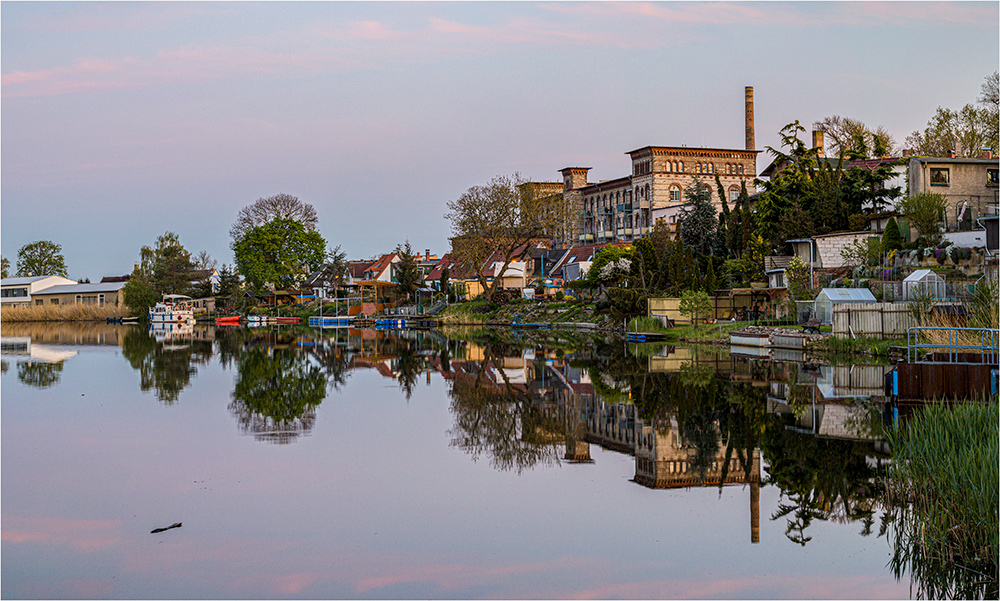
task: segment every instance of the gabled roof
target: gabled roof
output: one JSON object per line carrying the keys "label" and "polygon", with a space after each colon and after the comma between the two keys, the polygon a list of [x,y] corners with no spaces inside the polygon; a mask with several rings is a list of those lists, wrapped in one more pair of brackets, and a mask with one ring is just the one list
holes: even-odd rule
{"label": "gabled roof", "polygon": [[555,265],[550,271],[550,275],[554,277],[562,276],[564,267],[569,264],[583,262],[592,261],[595,254],[600,249],[610,245],[619,245],[618,244],[601,244],[571,247],[566,253]]}
{"label": "gabled roof", "polygon": [[381,256],[381,257],[364,270],[364,273],[373,273],[376,279],[380,275],[392,264],[393,260],[397,255],[396,253],[390,253]]}
{"label": "gabled roof", "polygon": [[854,160],[846,164],[844,168],[858,168],[873,171],[884,165],[893,164],[905,165],[905,159],[902,157],[883,157],[879,158]]}
{"label": "gabled roof", "polygon": [[0,285],[5,286],[30,284],[53,276],[45,275],[43,276],[35,276],[23,277],[5,278],[0,281]]}
{"label": "gabled roof", "polygon": [[370,261],[361,260],[357,261],[348,261],[348,267],[351,277],[356,280],[363,279],[365,271],[374,263]]}
{"label": "gabled roof", "polygon": [[126,282],[130,279],[131,275],[126,275],[122,276],[106,276],[101,279],[100,283],[105,283]]}
{"label": "gabled roof", "polygon": [[424,281],[439,281],[444,268],[447,266],[449,271],[449,277],[453,276],[452,272],[455,262],[451,257],[450,253],[445,253],[427,274],[424,278]]}
{"label": "gabled roof", "polygon": [[111,292],[117,292],[125,287],[126,282],[104,282],[100,283],[55,285],[34,293],[33,296],[60,294],[108,293]]}

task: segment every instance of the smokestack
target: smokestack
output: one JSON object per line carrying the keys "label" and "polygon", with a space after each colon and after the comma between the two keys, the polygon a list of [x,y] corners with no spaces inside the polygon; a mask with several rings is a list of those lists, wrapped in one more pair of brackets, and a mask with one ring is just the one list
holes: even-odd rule
{"label": "smokestack", "polygon": [[824,145],[825,131],[823,125],[820,123],[813,123],[812,140],[812,146],[818,149],[818,157],[825,157]]}
{"label": "smokestack", "polygon": [[746,150],[755,150],[754,120],[753,95],[753,86],[745,86],[745,122],[746,144]]}
{"label": "smokestack", "polygon": [[993,158],[992,154],[992,150],[988,148],[984,148],[983,150],[982,148],[982,158],[985,159],[991,159]]}

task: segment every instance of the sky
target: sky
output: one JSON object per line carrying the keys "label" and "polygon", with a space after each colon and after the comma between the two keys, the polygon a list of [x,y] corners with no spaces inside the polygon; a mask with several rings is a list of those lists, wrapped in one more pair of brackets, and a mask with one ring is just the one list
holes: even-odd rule
{"label": "sky", "polygon": [[[886,128],[901,145],[908,134],[924,128],[939,106],[956,109],[976,101],[983,81],[1000,64],[1000,4],[993,2],[598,3],[594,2],[208,2],[1,2],[0,24],[0,250],[15,269],[19,248],[40,239],[60,243],[71,279],[129,274],[142,246],[173,230],[191,253],[205,250],[221,264],[234,262],[228,232],[240,209],[263,197],[286,192],[317,208],[320,234],[354,260],[377,256],[408,240],[415,251],[448,252],[447,202],[496,175],[517,173],[533,181],[560,181],[560,168],[590,166],[590,182],[629,175],[628,151],[650,145],[744,148],[744,86],[754,86],[756,147],[779,146],[778,130],[796,119],[806,126],[836,114]],[[766,153],[758,159],[758,171],[769,163]]]}

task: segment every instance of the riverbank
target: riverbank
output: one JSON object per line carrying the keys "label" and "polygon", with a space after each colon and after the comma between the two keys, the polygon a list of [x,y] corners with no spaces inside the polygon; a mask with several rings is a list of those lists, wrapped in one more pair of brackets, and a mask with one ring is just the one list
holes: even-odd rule
{"label": "riverbank", "polygon": [[56,306],[0,307],[0,321],[7,323],[16,322],[75,322],[92,321],[105,322],[109,318],[121,317],[127,315],[114,305],[97,305],[73,304],[72,305]]}

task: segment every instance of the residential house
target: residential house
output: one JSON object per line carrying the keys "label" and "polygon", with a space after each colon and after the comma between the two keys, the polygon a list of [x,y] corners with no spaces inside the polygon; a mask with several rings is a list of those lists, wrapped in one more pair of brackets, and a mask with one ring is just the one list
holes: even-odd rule
{"label": "residential house", "polygon": [[106,305],[125,306],[123,290],[127,282],[101,282],[80,284],[76,283],[51,286],[34,293],[32,297],[33,304],[39,306],[80,304],[102,306]]}
{"label": "residential house", "polygon": [[0,302],[4,306],[28,306],[33,304],[33,296],[42,290],[57,285],[63,285],[76,284],[76,281],[57,275],[40,276],[5,278],[0,281]]}
{"label": "residential house", "polygon": [[590,267],[597,252],[610,244],[596,244],[576,247],[569,249],[556,265],[551,270],[553,277],[561,278],[564,282],[581,279],[585,277]]}
{"label": "residential house", "polygon": [[214,268],[209,269],[195,269],[190,271],[190,285],[194,288],[204,285],[206,282],[210,283],[212,294],[218,293],[221,285],[221,277],[219,271]]}
{"label": "residential house", "polygon": [[[910,157],[908,165],[909,195],[926,192],[941,194],[947,202],[943,224],[944,236],[958,246],[986,246],[986,237],[979,222],[980,218],[998,215],[998,206],[1000,202],[1000,187],[998,183],[998,173],[1000,162],[989,150],[984,150],[981,158],[959,158],[952,153],[947,157]],[[979,231],[973,234],[960,233]]]}
{"label": "residential house", "polygon": [[398,254],[393,253],[383,255],[378,259],[373,262],[364,270],[362,279],[372,281],[391,282],[395,281],[395,273],[392,266],[401,260]]}

